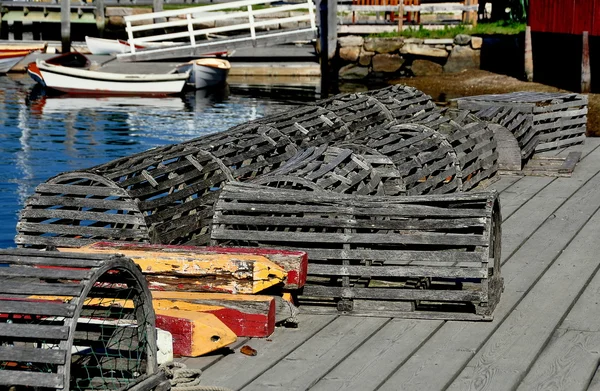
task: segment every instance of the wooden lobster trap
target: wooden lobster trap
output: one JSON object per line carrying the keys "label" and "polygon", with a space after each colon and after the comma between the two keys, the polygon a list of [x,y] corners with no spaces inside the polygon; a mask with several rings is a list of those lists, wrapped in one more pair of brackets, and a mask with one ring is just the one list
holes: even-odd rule
{"label": "wooden lobster trap", "polygon": [[361,144],[373,149],[391,159],[399,171],[405,184],[408,195],[431,194],[438,194],[454,192],[462,189],[459,160],[452,146],[442,134],[426,126],[415,124],[402,124],[388,127],[379,127],[367,132],[360,132],[351,142],[357,144]]}
{"label": "wooden lobster trap", "polygon": [[[145,382],[150,390],[166,379],[158,374],[155,317],[150,295],[144,278],[135,264],[125,257],[17,249],[0,251],[0,386],[23,386],[63,390],[116,390],[127,389]],[[151,378],[156,380],[151,384],[146,381]]]}
{"label": "wooden lobster trap", "polygon": [[411,122],[424,125],[439,132],[452,146],[457,157],[460,169],[460,176],[462,185],[461,190],[466,191],[473,189],[483,181],[491,179],[496,176],[498,169],[498,158],[499,160],[497,141],[492,127],[486,122],[479,119],[466,110],[446,109],[423,112],[410,119]]}
{"label": "wooden lobster trap", "polygon": [[357,93],[351,94],[340,94],[328,99],[319,101],[314,104],[336,114],[347,126],[350,132],[363,131],[373,128],[372,127],[385,125],[395,120],[394,116],[385,105],[377,99],[368,95]]}
{"label": "wooden lobster trap", "polygon": [[109,239],[127,241],[150,241],[150,235],[144,216],[135,199],[125,190],[109,179],[91,172],[84,171],[61,174],[38,186],[34,195],[27,200],[24,208],[21,212],[17,226],[18,233],[15,239],[16,245],[42,247],[47,245],[77,247],[83,246],[102,239]]}
{"label": "wooden lobster trap", "polygon": [[521,148],[523,160],[528,159],[534,152],[538,152],[566,147],[584,142],[586,131],[588,98],[584,95],[569,93],[514,92],[506,94],[486,95],[458,98],[458,108],[472,111],[479,118],[501,124],[510,130],[515,136]]}
{"label": "wooden lobster trap", "polygon": [[272,187],[314,191],[314,190],[329,191],[348,194],[397,195],[405,193],[405,188],[400,173],[389,158],[367,147],[351,144],[339,144],[340,148],[331,146],[311,147],[307,149],[288,161],[285,165],[270,173],[255,179],[253,183],[266,185]]}
{"label": "wooden lobster trap", "polygon": [[500,274],[500,258],[501,222],[498,198],[496,192],[399,197],[349,195],[317,191],[311,192],[270,188],[251,184],[229,183],[223,190],[216,205],[212,236],[214,244],[287,248],[307,251],[309,259],[308,278],[299,299],[301,310],[320,313],[338,312],[361,315],[448,319],[489,320],[502,291],[503,281]]}
{"label": "wooden lobster trap", "polygon": [[364,93],[376,99],[386,107],[386,108],[399,123],[402,123],[416,115],[435,110],[436,106],[430,96],[415,88],[399,84]]}

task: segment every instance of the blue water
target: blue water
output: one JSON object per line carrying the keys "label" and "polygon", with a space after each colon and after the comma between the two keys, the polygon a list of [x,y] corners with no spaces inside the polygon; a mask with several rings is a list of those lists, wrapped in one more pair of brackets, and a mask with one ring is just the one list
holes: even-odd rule
{"label": "blue water", "polygon": [[287,106],[287,104],[269,99],[230,94],[228,88],[208,92],[203,90],[188,93],[180,97],[156,98],[82,98],[67,96],[47,96],[25,75],[0,76],[0,191],[0,248],[14,247],[14,239],[18,214],[28,196],[32,195],[36,186],[49,178],[62,172],[86,168],[120,157],[162,145],[175,143],[210,133],[222,131],[241,122],[254,119]]}

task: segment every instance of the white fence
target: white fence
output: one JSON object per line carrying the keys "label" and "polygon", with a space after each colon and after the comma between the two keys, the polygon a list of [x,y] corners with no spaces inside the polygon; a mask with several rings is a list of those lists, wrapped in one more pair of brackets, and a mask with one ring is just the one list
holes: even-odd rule
{"label": "white fence", "polygon": [[[209,49],[217,43],[247,41],[251,47],[257,39],[271,39],[304,32],[316,32],[317,28],[315,20],[315,6],[312,0],[308,0],[297,4],[275,6],[271,4],[279,0],[245,0],[219,4],[129,16],[125,16],[126,28],[131,55],[137,52],[136,45],[150,47],[152,43],[179,40],[177,48],[188,47],[194,48],[205,47]],[[215,40],[197,39],[201,37],[207,37],[211,34],[225,33],[235,32],[239,35]],[[161,34],[139,37],[135,37],[136,33],[151,30],[162,31]],[[158,52],[172,50],[168,47],[152,49],[145,49],[144,54],[149,51]],[[185,31],[164,33],[165,29],[179,29],[188,27]],[[279,26],[294,24],[301,27],[280,29]],[[257,34],[257,30],[269,30],[265,33]],[[290,13],[290,16],[279,17],[283,13]],[[205,25],[214,23],[214,28]],[[166,20],[155,24],[156,20]],[[182,38],[188,42],[181,42]],[[230,21],[222,23],[218,21]]]}

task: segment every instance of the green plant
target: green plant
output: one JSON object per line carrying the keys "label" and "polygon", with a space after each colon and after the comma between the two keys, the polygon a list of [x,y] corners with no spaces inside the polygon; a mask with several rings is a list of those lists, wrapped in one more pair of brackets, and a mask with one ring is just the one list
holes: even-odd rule
{"label": "green plant", "polygon": [[414,38],[429,39],[452,38],[459,34],[478,35],[487,35],[502,34],[506,35],[519,34],[525,30],[526,24],[509,21],[500,21],[492,23],[481,23],[474,27],[470,25],[466,25],[446,26],[442,29],[428,29],[422,25],[415,28],[411,27],[400,32],[387,32],[371,35],[371,37],[399,37]]}

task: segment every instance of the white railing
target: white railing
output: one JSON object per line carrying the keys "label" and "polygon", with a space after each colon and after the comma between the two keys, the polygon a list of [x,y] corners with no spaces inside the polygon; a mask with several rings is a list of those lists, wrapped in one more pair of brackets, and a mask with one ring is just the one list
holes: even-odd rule
{"label": "white railing", "polygon": [[[144,44],[176,40],[187,39],[190,47],[203,46],[197,42],[197,37],[212,34],[245,30],[249,30],[249,38],[240,38],[232,37],[230,41],[249,40],[257,40],[256,30],[287,23],[296,22],[305,22],[310,26],[303,29],[309,31],[316,31],[315,12],[315,6],[312,0],[289,5],[274,6],[270,4],[280,0],[244,0],[219,4],[129,16],[125,16],[126,28],[131,54],[136,53],[136,45],[145,46]],[[183,28],[187,27],[187,31],[174,32],[136,38],[133,34],[144,31],[179,27]],[[284,17],[268,17],[273,14],[291,11],[301,11],[300,15]],[[231,19],[234,23],[217,27],[217,21],[225,21]],[[215,27],[197,28],[197,25],[215,22]],[[281,31],[268,34],[271,37],[287,34]],[[153,23],[157,19],[167,21],[163,22]],[[189,46],[185,43],[177,42],[178,45]],[[142,22],[134,26],[133,22]]]}

